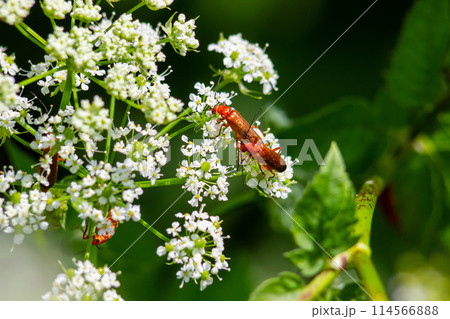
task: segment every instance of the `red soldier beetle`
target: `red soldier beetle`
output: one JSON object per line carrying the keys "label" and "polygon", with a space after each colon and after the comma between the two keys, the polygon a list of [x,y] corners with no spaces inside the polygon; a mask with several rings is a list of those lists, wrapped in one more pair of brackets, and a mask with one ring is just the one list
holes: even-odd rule
{"label": "red soldier beetle", "polygon": [[[256,131],[256,127],[249,124],[239,113],[239,112],[224,104],[220,104],[215,106],[211,111],[215,114],[219,114],[222,118],[219,122],[225,120],[226,122],[225,126],[227,126],[231,128],[235,134],[236,138],[236,146],[238,147],[243,151],[248,152],[257,162],[262,172],[261,166],[263,167],[275,175],[274,170],[278,172],[282,172],[286,170],[286,165],[282,157],[276,152],[280,150],[280,148],[271,149],[268,145],[268,143],[263,143],[262,138]],[[239,147],[238,142],[240,143],[240,147]]]}
{"label": "red soldier beetle", "polygon": [[[96,228],[93,238],[92,245],[98,246],[104,243],[112,237],[120,222],[113,219],[112,220],[111,214],[111,210],[108,214],[107,221],[111,222],[111,225],[107,225],[107,228],[110,228],[110,232],[106,231],[104,235],[100,235],[98,234],[99,230],[100,229]],[[86,235],[87,230],[87,226],[83,234],[83,239],[89,239],[89,237],[90,236]]]}

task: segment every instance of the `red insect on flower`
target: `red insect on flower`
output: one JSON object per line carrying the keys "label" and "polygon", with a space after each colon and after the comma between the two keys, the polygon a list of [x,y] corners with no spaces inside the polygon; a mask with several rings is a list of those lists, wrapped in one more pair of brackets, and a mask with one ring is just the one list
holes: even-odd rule
{"label": "red insect on flower", "polygon": [[223,125],[230,127],[236,135],[236,146],[245,152],[248,152],[257,162],[262,172],[261,166],[272,173],[274,175],[274,171],[281,172],[286,171],[286,164],[282,157],[279,155],[280,148],[271,149],[268,143],[264,143],[260,134],[256,132],[257,127],[250,125],[242,116],[239,112],[224,104],[217,105],[211,110],[215,114],[219,114],[222,118],[218,122],[225,120],[226,124]]}
{"label": "red insect on flower", "polygon": [[[111,238],[114,234],[120,222],[113,219],[112,220],[111,214],[111,210],[108,215],[107,220],[105,225],[104,234],[101,235],[97,234],[101,231],[97,228],[96,229],[93,238],[92,245],[98,246],[104,243]],[[83,239],[89,239],[89,235],[86,235],[87,227],[83,235]]]}

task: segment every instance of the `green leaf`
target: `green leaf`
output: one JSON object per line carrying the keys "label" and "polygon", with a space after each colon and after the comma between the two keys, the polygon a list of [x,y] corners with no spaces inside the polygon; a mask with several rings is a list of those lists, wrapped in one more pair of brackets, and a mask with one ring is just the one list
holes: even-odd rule
{"label": "green leaf", "polygon": [[284,252],[284,256],[290,260],[294,265],[301,269],[303,275],[307,277],[311,277],[321,271],[324,265],[325,260],[321,258],[320,252],[313,250],[309,250],[302,248],[298,248],[285,253]]}
{"label": "green leaf", "polygon": [[[325,158],[325,165],[321,167],[313,179],[307,186],[303,196],[298,203],[293,217],[296,221],[291,230],[299,247],[308,251],[308,254],[314,254],[317,259],[327,256],[319,246],[320,245],[332,256],[336,255],[351,246],[356,242],[356,237],[351,236],[351,228],[356,221],[355,216],[355,202],[354,204],[355,192],[353,186],[346,172],[343,159],[337,145],[333,142],[328,153]],[[308,273],[308,268],[304,270]]]}
{"label": "green leaf", "polygon": [[279,277],[270,278],[261,283],[250,295],[250,300],[255,301],[280,300],[295,300],[299,297],[301,293],[301,289],[304,287],[304,283],[300,276],[294,273],[290,272],[283,272],[279,274]]}
{"label": "green leaf", "polygon": [[387,75],[387,91],[392,100],[400,106],[408,108],[415,107],[420,107],[427,103],[435,100],[440,90],[440,82],[442,78],[442,67],[445,62],[445,56],[448,48],[450,33],[449,0],[418,0],[414,5],[405,20],[402,32],[396,49],[393,55],[390,68]]}

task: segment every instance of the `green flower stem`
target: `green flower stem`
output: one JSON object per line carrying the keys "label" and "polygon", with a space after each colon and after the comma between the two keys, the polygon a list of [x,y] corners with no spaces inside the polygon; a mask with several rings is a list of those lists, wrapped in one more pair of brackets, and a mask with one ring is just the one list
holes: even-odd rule
{"label": "green flower stem", "polygon": [[17,84],[20,86],[20,87],[29,85],[30,84],[56,72],[59,71],[67,69],[67,66],[61,66],[63,67],[56,68],[48,71],[44,73],[40,74],[28,79],[22,81]]}
{"label": "green flower stem", "polygon": [[54,199],[57,200],[61,202],[62,200],[63,202],[66,201],[70,200],[71,196],[72,195],[67,195],[62,197],[56,198]]}
{"label": "green flower stem", "polygon": [[16,24],[15,23],[15,27],[27,38],[38,46],[44,50],[48,42],[44,39],[37,33],[29,27],[23,22],[21,22]]}
{"label": "green flower stem", "polygon": [[[71,25],[70,29],[72,29],[75,24],[75,19],[72,15],[71,18]],[[74,12],[77,7],[77,1],[73,1],[72,12]]]}
{"label": "green flower stem", "polygon": [[[73,98],[75,110],[79,109],[79,101],[76,87],[75,86],[74,84],[72,91]],[[75,83],[75,73],[73,73],[73,83]]]}
{"label": "green flower stem", "polygon": [[181,185],[185,183],[186,179],[182,178],[170,178],[166,179],[162,179],[156,180],[154,184],[151,183],[151,181],[143,181],[137,182],[134,184],[138,187],[147,188],[155,187],[168,186],[177,185]]}
{"label": "green flower stem", "polygon": [[158,231],[154,228],[152,227],[146,222],[141,218],[139,221],[139,223],[154,234],[159,238],[163,240],[164,241],[169,242],[170,240],[170,239]]}
{"label": "green flower stem", "polygon": [[[110,129],[108,129],[107,132],[107,136],[105,150],[105,155],[104,162],[107,163],[108,163],[109,159],[111,144],[111,138]],[[115,103],[115,97],[113,96],[111,96],[110,107],[110,118],[113,122],[114,121]]]}
{"label": "green flower stem", "polygon": [[[107,87],[105,82],[95,77],[85,73],[83,74],[90,79],[90,80],[98,85],[104,89],[107,90]],[[142,106],[136,103],[129,100],[124,100],[122,101],[133,107],[140,110],[141,108],[142,110]]]}
{"label": "green flower stem", "polygon": [[361,279],[362,283],[364,287],[370,295],[376,301],[387,301],[389,300],[386,294],[386,292],[373,263],[368,253],[357,249],[353,257],[353,261],[356,268]]}
{"label": "green flower stem", "polygon": [[49,18],[53,29],[54,31],[56,27],[57,26],[55,20],[53,18]]}
{"label": "green flower stem", "polygon": [[174,121],[165,126],[155,137],[156,138],[157,138],[164,135],[180,122],[183,120],[184,120],[184,116],[185,116],[192,112],[192,108],[188,108],[181,113],[180,113],[177,119],[177,120]]}
{"label": "green flower stem", "polygon": [[377,199],[381,192],[383,188],[383,183],[382,179],[378,177],[375,177],[365,182],[360,191],[356,196],[355,202],[356,208],[356,214],[357,222],[354,228],[354,233],[360,236],[359,242],[364,244],[370,247],[370,239],[372,219],[375,206]]}
{"label": "green flower stem", "polygon": [[354,230],[357,235],[360,235],[360,239],[354,247],[352,255],[353,262],[362,281],[362,284],[372,298],[378,301],[388,300],[385,289],[371,259],[370,240],[371,228],[372,220],[376,202],[383,189],[384,185],[383,181],[380,177],[375,177],[366,182],[365,182],[355,200],[356,208],[356,216],[358,220]]}
{"label": "green flower stem", "polygon": [[[187,179],[183,178],[169,178],[167,179],[162,179],[156,180],[154,184],[151,183],[151,181],[145,181],[135,182],[136,187],[147,188],[166,186],[181,185],[185,183]],[[220,176],[215,176],[208,180],[208,182],[213,182],[217,181]],[[229,177],[237,177],[245,174],[241,171]]]}
{"label": "green flower stem", "polygon": [[45,50],[45,46],[44,46],[38,41],[31,36],[17,24],[15,26],[18,30],[18,31],[22,33],[23,37],[24,36],[32,42],[38,46],[42,49]]}
{"label": "green flower stem", "polygon": [[128,118],[128,115],[131,109],[131,105],[127,104],[127,107],[123,116],[121,124],[121,127],[125,127],[126,122]]}
{"label": "green flower stem", "polygon": [[67,73],[66,81],[63,94],[60,105],[59,109],[61,110],[65,108],[69,104],[72,92],[73,82],[74,77],[73,76],[73,71],[69,69]]}
{"label": "green flower stem", "polygon": [[23,127],[26,131],[34,136],[35,136],[36,132],[36,130],[28,124],[25,122],[17,122],[19,125]]}
{"label": "green flower stem", "polygon": [[339,270],[329,269],[323,271],[318,275],[303,289],[301,294],[298,300],[302,301],[306,301],[313,300],[320,295],[320,293],[326,289],[330,285],[340,272]]}
{"label": "green flower stem", "polygon": [[29,27],[23,22],[20,22],[20,26],[24,29],[41,43],[45,46],[47,45],[47,41],[40,36],[39,34]]}
{"label": "green flower stem", "polygon": [[129,10],[127,11],[127,15],[128,14],[132,13],[145,5],[145,4],[142,0],[141,2]]}
{"label": "green flower stem", "polygon": [[85,73],[83,74],[91,80],[91,81],[95,83],[101,87],[106,90],[107,88],[106,83],[103,81],[95,77],[90,75],[90,74]]}
{"label": "green flower stem", "polygon": [[[28,148],[30,148],[29,143],[21,138],[16,134],[12,134],[11,136],[18,142]],[[40,152],[41,155],[42,153],[42,151],[38,151]]]}
{"label": "green flower stem", "polygon": [[194,127],[195,127],[196,123],[192,123],[188,125],[173,133],[169,135],[169,139],[171,139],[176,136]]}
{"label": "green flower stem", "polygon": [[91,254],[92,248],[92,246],[93,236],[95,232],[96,227],[93,222],[90,222],[89,225],[89,237],[87,240],[87,244],[85,253],[84,258],[85,261],[88,260],[94,261],[90,258],[92,258],[92,252]]}

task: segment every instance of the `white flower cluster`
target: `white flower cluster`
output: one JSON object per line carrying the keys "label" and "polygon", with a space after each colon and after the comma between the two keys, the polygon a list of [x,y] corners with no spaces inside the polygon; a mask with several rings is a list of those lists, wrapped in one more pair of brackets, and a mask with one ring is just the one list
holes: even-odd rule
{"label": "white flower cluster", "polygon": [[75,8],[71,14],[72,17],[83,22],[89,23],[95,21],[99,21],[102,17],[101,13],[100,15],[101,7],[98,5],[94,5],[92,0],[75,0],[76,4]]}
{"label": "white flower cluster", "polygon": [[161,124],[168,123],[175,120],[177,116],[177,113],[181,112],[184,105],[182,101],[171,96],[170,95],[170,89],[168,85],[156,81],[148,86],[148,96],[142,100],[142,110],[145,116],[146,120],[152,123]]}
{"label": "white flower cluster", "polygon": [[[16,96],[16,104],[11,108],[5,109],[5,107],[2,107],[2,102],[0,102],[0,145],[2,145],[5,139],[11,136],[11,134],[17,133],[17,130],[15,128],[16,122],[17,120],[22,121],[22,117],[21,112],[24,111],[24,112],[32,108],[33,108],[32,101],[30,101],[24,97]],[[9,89],[15,89],[14,86]],[[0,73],[0,79],[2,76]]]}
{"label": "white flower cluster", "polygon": [[[45,219],[45,213],[58,209],[62,205],[59,201],[55,199],[52,193],[48,192],[42,192],[37,189],[30,189],[35,185],[37,176],[30,175],[20,171],[15,172],[11,166],[0,172],[0,210],[0,230],[6,233],[14,234],[14,244],[18,245],[22,243],[26,234],[30,234],[38,229],[47,230],[48,223]],[[17,190],[18,188],[22,191]]]}
{"label": "white flower cluster", "polygon": [[231,69],[235,71],[239,77],[238,83],[241,78],[246,82],[250,83],[255,81],[262,85],[263,85],[263,94],[269,94],[273,90],[277,90],[276,83],[277,83],[278,75],[274,69],[273,63],[263,49],[262,49],[256,44],[250,44],[247,40],[243,39],[241,34],[235,34],[237,35],[232,35],[227,39],[221,39],[218,43],[208,45],[208,51],[214,51],[221,53],[225,56],[223,60],[224,65],[227,69]]}
{"label": "white flower cluster", "polygon": [[144,114],[148,122],[159,124],[167,123],[176,119],[176,114],[180,112],[184,105],[181,101],[171,96],[169,85],[160,82],[164,80],[164,76],[159,76],[150,82],[141,75],[138,75],[139,68],[127,63],[116,63],[113,67],[108,70],[108,74],[105,80],[108,92],[112,95],[122,100],[130,98],[141,102],[141,110]]}
{"label": "white flower cluster", "polygon": [[172,24],[173,15],[165,25],[166,26],[162,26],[163,31],[167,34],[167,40],[169,41],[176,52],[183,56],[187,55],[187,51],[194,50],[199,47],[199,41],[195,37],[195,33],[194,31],[196,27],[194,18],[187,21],[184,14],[179,14],[177,20]]}
{"label": "white flower cluster", "polygon": [[[86,167],[89,174],[78,182],[72,181],[66,192],[71,195],[71,200],[79,213],[78,217],[83,220],[83,226],[88,218],[96,222],[98,228],[102,228],[107,222],[107,216],[102,208],[107,207],[112,207],[111,218],[116,221],[122,222],[130,220],[139,221],[141,216],[140,213],[140,206],[131,204],[143,194],[143,190],[139,187],[135,187],[133,177],[132,170],[122,163],[116,163],[116,166],[100,161],[92,160]],[[124,201],[126,203],[125,208],[121,205]]]}
{"label": "white flower cluster", "polygon": [[19,91],[19,86],[15,82],[14,77],[0,73],[0,115],[4,111],[12,109],[19,103],[19,98],[17,94]]}
{"label": "white flower cluster", "polygon": [[172,4],[173,0],[143,0],[143,2],[150,10],[154,10],[154,11],[166,8],[167,7],[171,4]]}
{"label": "white flower cluster", "polygon": [[[41,88],[41,93],[44,95],[50,94],[48,93],[56,94],[57,90],[64,91],[64,87],[67,76],[67,70],[60,70],[62,71],[57,71],[50,75],[46,76],[44,80],[37,81],[37,83]],[[33,65],[30,61],[31,66],[29,71],[27,71],[25,75],[29,78],[33,77],[33,76],[42,74],[58,66],[55,64],[56,60],[53,56],[45,55],[45,61]],[[87,91],[89,88],[88,84],[92,81],[88,78],[85,74],[81,73],[79,74],[75,74],[75,87],[80,87],[83,91]],[[93,76],[99,75],[99,76],[103,75],[107,72],[101,69],[97,66],[95,66],[94,69],[85,69],[84,71],[88,73]],[[51,92],[50,88],[55,86],[57,87],[55,92]]]}
{"label": "white flower cluster", "polygon": [[220,142],[219,140],[205,139],[199,146],[188,140],[187,136],[183,136],[182,139],[187,145],[182,145],[181,152],[189,159],[182,161],[180,166],[177,170],[176,176],[180,178],[185,178],[186,180],[182,188],[190,192],[193,196],[188,202],[191,206],[196,207],[202,202],[204,198],[210,197],[212,199],[218,198],[219,201],[227,201],[227,196],[229,183],[227,180],[227,174],[231,172],[228,167],[221,164],[221,160],[216,156],[217,150],[216,145]]}
{"label": "white flower cluster", "polygon": [[6,49],[5,47],[0,46],[0,71],[4,73],[4,74],[8,74],[12,76],[16,75],[19,71],[19,69],[15,62],[15,56],[14,54],[9,56],[5,53]]}
{"label": "white flower cluster", "polygon": [[64,270],[64,273],[58,274],[55,279],[51,291],[42,296],[42,299],[48,301],[94,301],[98,300],[107,301],[122,301],[121,296],[117,294],[116,288],[120,287],[120,283],[117,279],[117,275],[120,275],[120,272],[116,273],[112,272],[108,267],[97,268],[88,260],[83,262],[72,259],[77,268]]}
{"label": "white flower cluster", "polygon": [[165,154],[169,151],[169,140],[167,135],[163,136],[158,136],[156,130],[147,122],[145,129],[129,120],[128,126],[123,128],[118,128],[113,131],[112,138],[117,141],[114,145],[114,151],[125,155],[126,159],[121,165],[132,171],[137,171],[143,177],[149,180],[153,184],[162,176],[161,172],[161,168],[167,164],[168,160]]}
{"label": "white flower cluster", "polygon": [[[131,14],[123,14],[111,25],[111,21],[105,18],[101,22],[94,30],[100,41],[99,45],[105,59],[114,62],[127,62],[141,69],[140,71],[147,76],[156,76],[157,72],[157,67],[156,63],[165,61],[165,56],[162,52],[163,46],[157,43],[161,40],[157,31],[152,28],[150,24],[146,23],[142,23],[137,20],[133,20]],[[105,33],[107,28],[111,29]]]}
{"label": "white flower cluster", "polygon": [[[75,135],[73,128],[67,123],[73,114],[74,110],[72,106],[67,106],[65,110],[59,110],[57,115],[51,116],[45,113],[35,117],[29,112],[26,118],[28,124],[33,125],[39,125],[35,134],[35,140],[30,143],[30,148],[42,151],[45,155],[41,158],[40,165],[42,172],[40,179],[40,183],[45,185],[48,184],[46,175],[49,171],[51,162],[49,160],[50,155],[58,154],[72,174],[77,173],[83,162],[75,152],[75,146],[79,140]],[[93,145],[93,142],[88,144]]]}
{"label": "white flower cluster", "polygon": [[88,142],[92,139],[96,142],[102,141],[104,138],[102,132],[110,129],[112,124],[112,119],[109,118],[109,110],[104,108],[104,103],[100,96],[95,96],[91,104],[88,100],[82,100],[80,103],[80,107],[76,110],[71,118],[69,118],[69,123],[80,132],[80,137],[83,141]]}
{"label": "white flower cluster", "polygon": [[97,38],[90,29],[75,26],[68,32],[64,32],[63,27],[57,26],[52,34],[49,35],[46,48],[47,52],[55,58],[61,61],[65,61],[78,72],[82,72],[96,68],[103,55],[102,53],[96,51],[92,42]]}
{"label": "white flower cluster", "polygon": [[[231,100],[236,94],[233,92],[229,93],[225,92],[213,92],[214,82],[210,82],[210,87],[202,83],[198,82],[193,86],[197,90],[197,94],[192,93],[189,95],[190,101],[188,105],[194,112],[201,113],[209,109],[212,109],[215,105],[222,104],[231,105]],[[211,116],[211,111],[205,115]]]}
{"label": "white flower cluster", "polygon": [[70,12],[72,9],[72,5],[71,1],[59,0],[44,0],[41,2],[41,6],[45,15],[53,19],[64,19],[66,14]]}
{"label": "white flower cluster", "polygon": [[227,259],[224,254],[224,239],[230,237],[223,235],[220,218],[216,216],[210,216],[204,210],[205,205],[203,204],[199,211],[194,211],[190,214],[177,213],[175,216],[183,221],[181,223],[177,221],[172,223],[172,227],[167,229],[167,233],[173,237],[165,246],[161,246],[157,248],[157,255],[162,256],[167,255],[168,262],[181,265],[180,269],[177,273],[177,278],[182,280],[180,288],[192,279],[196,283],[200,282],[200,289],[202,290],[213,283],[213,275],[222,280],[218,275],[220,270],[230,270]]}
{"label": "white flower cluster", "polygon": [[27,17],[31,8],[34,4],[36,0],[0,0],[0,20],[5,22],[8,24],[13,25],[22,21],[26,17]]}
{"label": "white flower cluster", "polygon": [[[221,161],[217,153],[227,148],[232,141],[230,128],[223,128],[222,124],[218,123],[216,117],[205,122],[201,128],[203,132],[203,139],[199,142],[189,141],[188,136],[182,136],[182,141],[187,144],[181,147],[181,151],[188,159],[182,161],[180,166],[177,170],[177,177],[187,179],[182,188],[190,192],[193,196],[188,202],[191,206],[196,207],[206,198],[217,199],[221,201],[227,201],[227,196],[229,183],[227,174],[232,173],[231,167],[222,165]],[[230,103],[234,93],[212,92],[213,82],[209,87],[201,83],[196,83],[194,87],[197,89],[197,94],[190,94],[190,99],[189,106],[195,113],[191,117],[193,121],[201,120],[201,112],[208,118],[212,115],[211,111],[206,109],[220,103]]]}

